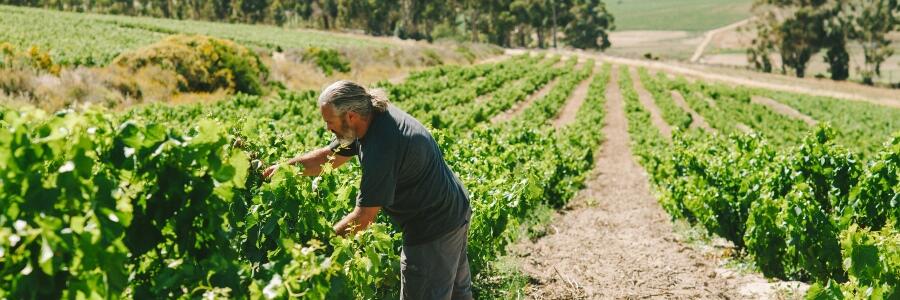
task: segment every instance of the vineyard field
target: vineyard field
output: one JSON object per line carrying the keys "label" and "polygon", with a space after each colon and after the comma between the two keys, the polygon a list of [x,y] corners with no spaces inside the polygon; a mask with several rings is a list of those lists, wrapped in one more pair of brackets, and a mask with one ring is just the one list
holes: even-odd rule
{"label": "vineyard field", "polygon": [[361,37],[298,29],[291,29],[262,25],[233,24],[213,22],[165,19],[64,12],[0,5],[0,43],[7,42],[20,49],[36,46],[45,51],[49,51],[54,61],[64,65],[100,66],[108,64],[121,53],[147,46],[169,35],[176,34],[199,34],[234,40],[242,44],[271,50],[282,49],[303,49],[314,46],[334,49],[349,48],[358,48],[381,49],[397,47],[398,44],[375,38]]}
{"label": "vineyard field", "polygon": [[[770,280],[808,282],[808,297],[886,298],[900,296],[900,195],[900,110],[862,102],[735,86],[609,62],[596,55],[520,54],[493,62],[464,66],[439,66],[414,72],[397,83],[385,80],[373,85],[384,90],[391,102],[430,128],[448,164],[469,191],[473,209],[467,249],[476,288],[483,295],[498,295],[486,284],[496,276],[490,267],[518,243],[516,236],[538,211],[559,210],[561,219],[570,211],[616,209],[611,203],[574,203],[596,172],[615,172],[595,163],[608,135],[601,128],[612,114],[628,124],[620,138],[645,172],[656,205],[671,218],[685,221],[727,241],[734,256],[752,262],[752,268]],[[90,105],[50,112],[28,107],[0,106],[0,208],[0,298],[21,299],[66,298],[117,298],[390,299],[399,298],[401,234],[384,215],[369,229],[349,238],[335,235],[331,226],[353,207],[361,170],[356,161],[313,178],[301,176],[298,167],[281,167],[269,181],[262,177],[264,168],[326,144],[331,137],[318,114],[318,91],[277,88],[270,96],[230,95],[218,101],[189,104],[147,103],[116,111]],[[588,86],[572,122],[553,126],[581,86]],[[753,98],[765,97],[816,121],[815,125]],[[106,27],[115,20],[90,23],[98,30],[136,30],[153,24]],[[671,136],[662,134],[655,117],[672,128]],[[267,46],[264,36],[242,42]],[[651,243],[653,236],[633,236],[634,241]],[[592,220],[597,227],[614,228],[604,220]],[[620,110],[608,110],[612,100],[623,103]],[[0,6],[0,13],[16,15],[15,10]],[[535,286],[567,283],[532,281]],[[707,126],[695,126],[701,117]]]}

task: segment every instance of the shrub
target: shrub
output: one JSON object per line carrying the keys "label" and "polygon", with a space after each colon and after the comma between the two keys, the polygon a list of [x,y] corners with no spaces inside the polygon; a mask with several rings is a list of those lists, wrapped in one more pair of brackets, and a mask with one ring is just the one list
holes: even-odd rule
{"label": "shrub", "polygon": [[24,51],[20,51],[14,46],[8,43],[2,43],[0,46],[0,68],[9,69],[29,69],[49,73],[54,75],[58,75],[60,71],[60,66],[54,63],[48,52],[41,50],[38,46],[33,46]]}
{"label": "shrub", "polygon": [[268,70],[257,55],[252,51],[229,40],[220,39],[204,36],[196,36],[177,35],[168,37],[157,43],[142,49],[122,54],[113,61],[114,65],[128,68],[134,71],[153,66],[175,71],[179,80],[178,89],[185,92],[201,91],[210,92],[220,89],[224,89],[231,92],[241,92],[249,94],[261,94],[263,90],[263,84],[268,76]]}
{"label": "shrub", "polygon": [[345,73],[351,71],[350,62],[337,51],[333,49],[310,47],[305,50],[302,54],[303,60],[314,64],[320,68],[327,76],[331,76],[334,71]]}

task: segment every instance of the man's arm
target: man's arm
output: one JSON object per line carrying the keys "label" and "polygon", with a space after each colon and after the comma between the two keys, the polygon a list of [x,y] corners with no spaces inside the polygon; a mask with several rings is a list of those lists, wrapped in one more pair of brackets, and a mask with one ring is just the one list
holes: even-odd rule
{"label": "man's arm", "polygon": [[[332,150],[328,147],[324,147],[309,152],[289,160],[287,164],[293,165],[300,164],[303,166],[303,175],[310,176],[318,176],[322,171],[321,166],[329,161],[327,158],[333,154]],[[343,156],[334,154],[334,158],[331,162],[333,168],[336,168],[342,165],[351,159],[352,157]],[[263,176],[267,178],[271,176],[278,167],[278,164],[268,167],[263,173]]]}
{"label": "man's arm", "polygon": [[370,224],[374,222],[381,207],[364,207],[356,206],[354,210],[333,226],[336,234],[340,236],[344,236],[348,234],[352,235],[367,228]]}

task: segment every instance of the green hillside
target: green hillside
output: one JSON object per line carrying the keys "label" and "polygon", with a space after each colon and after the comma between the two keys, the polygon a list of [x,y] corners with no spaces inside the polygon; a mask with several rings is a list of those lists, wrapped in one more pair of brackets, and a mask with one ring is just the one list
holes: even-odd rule
{"label": "green hillside", "polygon": [[122,52],[150,44],[169,34],[201,34],[234,40],[245,45],[273,49],[280,47],[284,49],[303,48],[314,46],[334,48],[345,47],[391,47],[396,44],[377,39],[309,30],[288,29],[266,25],[252,25],[137,17],[76,13],[8,6],[0,6],[0,43],[6,42],[23,49],[33,46],[38,46],[42,49],[49,50],[55,62],[70,65],[105,65]]}
{"label": "green hillside", "polygon": [[608,8],[615,18],[616,30],[669,30],[704,31],[723,26],[749,17],[752,1],[748,0],[614,0],[607,2]]}

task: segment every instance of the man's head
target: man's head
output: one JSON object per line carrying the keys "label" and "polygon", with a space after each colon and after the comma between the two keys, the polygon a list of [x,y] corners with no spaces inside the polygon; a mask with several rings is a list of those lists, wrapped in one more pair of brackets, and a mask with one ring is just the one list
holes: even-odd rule
{"label": "man's head", "polygon": [[382,112],[387,109],[388,101],[384,93],[378,90],[369,90],[351,81],[342,80],[334,83],[324,89],[320,95],[318,101],[322,116],[326,123],[328,129],[336,135],[342,145],[348,145],[365,133],[373,115],[377,112]]}

